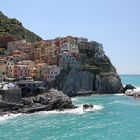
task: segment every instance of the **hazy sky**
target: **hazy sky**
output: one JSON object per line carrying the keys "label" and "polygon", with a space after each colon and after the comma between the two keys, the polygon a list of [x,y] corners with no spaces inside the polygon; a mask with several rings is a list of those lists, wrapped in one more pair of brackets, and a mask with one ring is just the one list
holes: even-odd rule
{"label": "hazy sky", "polygon": [[0,9],[3,13],[12,18],[16,18],[22,22],[25,27],[34,32],[40,36],[44,39],[54,38],[58,36],[62,36],[71,35],[81,37],[86,37],[90,40],[94,40],[99,42],[103,44],[106,54],[110,57],[112,62],[117,69],[119,73],[140,73],[140,0],[0,0]]}

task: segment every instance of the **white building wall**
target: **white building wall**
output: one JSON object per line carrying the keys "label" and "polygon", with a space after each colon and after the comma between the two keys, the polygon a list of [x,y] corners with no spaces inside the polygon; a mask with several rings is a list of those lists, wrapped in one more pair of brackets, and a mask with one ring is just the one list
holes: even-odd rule
{"label": "white building wall", "polygon": [[9,77],[14,77],[14,66],[15,66],[14,62],[7,61],[9,62],[7,62],[7,66],[6,75]]}
{"label": "white building wall", "polygon": [[51,65],[53,66],[48,66],[48,72],[47,81],[50,82],[54,80],[55,80],[56,76],[58,76],[60,73],[60,67],[59,67],[55,65]]}

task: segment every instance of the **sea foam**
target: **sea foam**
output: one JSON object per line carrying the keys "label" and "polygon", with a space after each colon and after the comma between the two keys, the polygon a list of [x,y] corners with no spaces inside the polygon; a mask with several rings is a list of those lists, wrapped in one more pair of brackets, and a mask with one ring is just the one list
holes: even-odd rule
{"label": "sea foam", "polygon": [[[105,108],[103,107],[105,106],[99,105],[94,105],[94,107],[92,108],[87,109],[83,109],[83,105],[78,105],[78,107],[74,109],[70,109],[61,111],[56,110],[50,111],[43,111],[32,113],[35,114],[44,115],[59,114],[84,114],[88,112],[92,112],[99,111]],[[18,114],[8,114],[1,116],[0,117],[0,122],[3,122],[7,120],[12,119],[21,115],[26,115],[21,113],[20,113]]]}
{"label": "sea foam", "polygon": [[104,109],[104,107],[100,105],[94,105],[94,107],[92,108],[87,109],[83,109],[83,105],[79,105],[81,106],[78,106],[78,108],[65,110],[63,111],[55,111],[57,110],[51,111],[43,111],[38,113],[41,114],[48,114],[46,115],[53,114],[84,114],[88,112],[100,111],[100,110]]}
{"label": "sea foam", "polygon": [[135,91],[139,92],[138,91],[140,92],[140,87],[135,87],[137,88],[133,90]]}
{"label": "sea foam", "polygon": [[23,114],[19,113],[20,114],[14,114],[10,113],[12,114],[5,114],[7,115],[0,116],[0,122],[6,121],[6,120],[15,118],[16,117]]}
{"label": "sea foam", "polygon": [[124,96],[126,94],[122,93],[118,93],[114,95],[118,96]]}

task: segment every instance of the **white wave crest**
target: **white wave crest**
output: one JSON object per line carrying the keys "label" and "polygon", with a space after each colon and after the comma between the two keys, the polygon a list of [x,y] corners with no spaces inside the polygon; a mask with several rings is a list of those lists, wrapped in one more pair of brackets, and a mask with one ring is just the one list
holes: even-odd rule
{"label": "white wave crest", "polygon": [[38,113],[42,115],[43,114],[48,114],[46,115],[53,114],[83,114],[89,112],[98,111],[104,109],[104,107],[100,105],[94,105],[94,107],[92,108],[87,109],[83,109],[83,105],[80,105],[78,108],[72,109],[61,111],[55,111],[57,110],[53,111],[43,111]]}
{"label": "white wave crest", "polygon": [[[105,106],[98,105],[94,105],[94,107],[92,108],[87,109],[83,109],[83,105],[79,105],[78,107],[74,109],[70,109],[61,111],[53,110],[55,111],[43,111],[35,113],[36,114],[44,115],[55,114],[84,114],[88,112],[92,112],[99,111],[105,108],[103,107]],[[18,114],[8,114],[1,116],[0,117],[0,122],[5,122],[7,120],[12,119],[21,115],[26,115],[21,113],[20,113]]]}
{"label": "white wave crest", "polygon": [[135,87],[137,88],[133,90],[136,91],[138,91],[136,92],[140,91],[140,87]]}
{"label": "white wave crest", "polygon": [[2,122],[8,120],[8,119],[12,119],[22,114],[20,113],[18,114],[8,114],[1,116],[0,117],[0,122]]}
{"label": "white wave crest", "polygon": [[114,95],[118,96],[124,96],[126,94],[122,93],[119,93]]}
{"label": "white wave crest", "polygon": [[76,98],[71,98],[72,101],[78,101],[78,99]]}

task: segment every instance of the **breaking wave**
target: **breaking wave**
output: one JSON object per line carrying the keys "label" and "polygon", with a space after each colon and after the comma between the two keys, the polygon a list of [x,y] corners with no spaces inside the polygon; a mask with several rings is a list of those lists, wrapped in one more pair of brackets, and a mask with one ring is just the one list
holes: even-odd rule
{"label": "breaking wave", "polygon": [[124,96],[126,94],[122,93],[119,93],[114,95],[118,96]]}
{"label": "breaking wave", "polygon": [[80,105],[78,108],[72,109],[61,111],[55,111],[57,110],[53,111],[43,111],[38,113],[41,114],[49,114],[47,115],[52,114],[84,114],[88,112],[100,111],[100,110],[104,109],[104,107],[100,105],[94,105],[94,107],[92,108],[87,109],[83,109],[83,105]]}
{"label": "breaking wave", "polygon": [[0,122],[2,122],[8,120],[8,119],[12,119],[22,114],[20,113],[18,114],[8,114],[1,116],[0,117]]}
{"label": "breaking wave", "polygon": [[136,92],[140,91],[140,87],[135,87],[137,88],[133,90],[136,91],[138,91]]}

